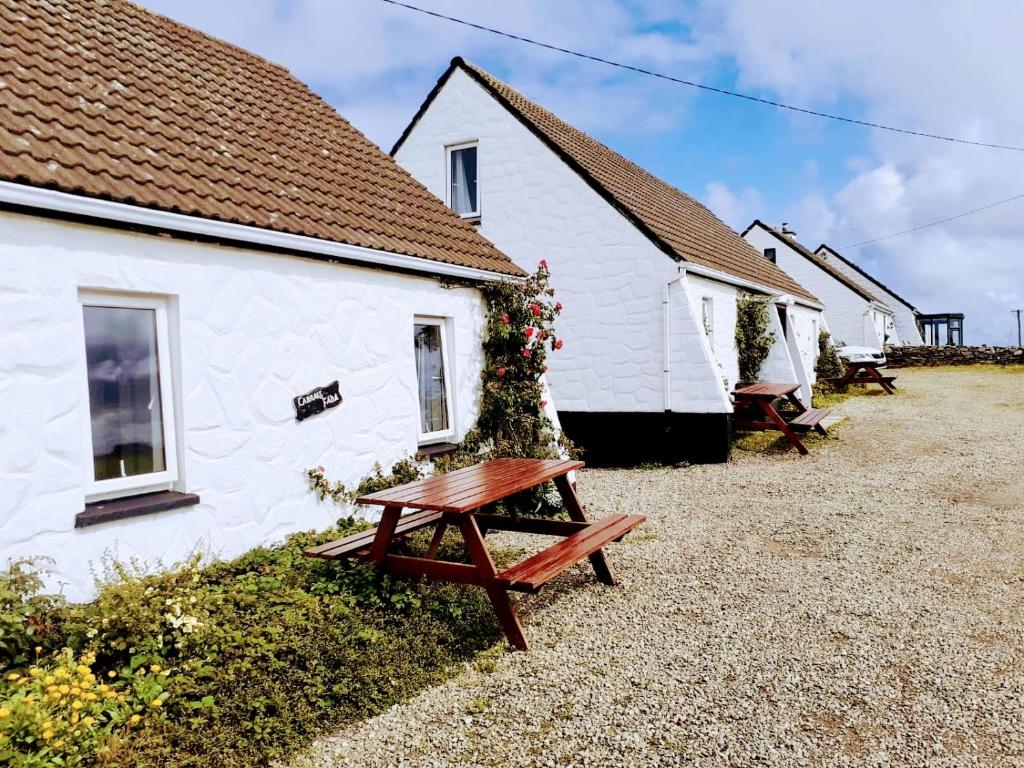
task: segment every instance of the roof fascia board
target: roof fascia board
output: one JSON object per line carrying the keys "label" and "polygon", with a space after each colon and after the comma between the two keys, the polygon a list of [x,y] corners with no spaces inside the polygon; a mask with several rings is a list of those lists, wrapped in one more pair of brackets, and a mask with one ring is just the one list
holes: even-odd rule
{"label": "roof fascia board", "polygon": [[133,225],[171,232],[196,235],[230,243],[246,243],[307,254],[312,256],[404,271],[486,282],[522,279],[515,276],[474,268],[431,261],[426,259],[249,226],[163,211],[9,182],[0,182],[0,203],[48,212],[56,212],[121,224]]}
{"label": "roof fascia board", "polygon": [[680,268],[688,274],[693,274],[720,282],[754,291],[787,300],[792,300],[796,303],[818,310],[823,310],[823,304],[783,292],[779,289],[773,288],[725,273],[695,264],[691,262],[687,262]]}

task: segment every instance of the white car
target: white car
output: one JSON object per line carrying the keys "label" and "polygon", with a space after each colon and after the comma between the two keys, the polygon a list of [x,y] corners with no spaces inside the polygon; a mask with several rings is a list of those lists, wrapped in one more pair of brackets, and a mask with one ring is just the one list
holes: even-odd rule
{"label": "white car", "polygon": [[849,363],[873,363],[878,367],[884,367],[887,362],[884,352],[876,348],[861,346],[855,346],[848,345],[839,347],[837,351],[840,358]]}

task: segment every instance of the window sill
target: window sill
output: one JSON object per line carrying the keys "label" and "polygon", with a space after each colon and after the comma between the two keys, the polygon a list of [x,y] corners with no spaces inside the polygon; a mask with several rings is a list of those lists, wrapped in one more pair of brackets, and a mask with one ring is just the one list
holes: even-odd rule
{"label": "window sill", "polygon": [[474,226],[480,226],[482,218],[480,214],[467,214],[465,215],[460,215],[460,218],[464,221]]}
{"label": "window sill", "polygon": [[418,449],[416,455],[417,460],[432,460],[451,453],[458,447],[457,444],[448,442],[441,442],[425,445],[421,445]]}
{"label": "window sill", "polygon": [[76,515],[75,527],[80,528],[196,505],[200,502],[199,495],[168,491],[148,493],[122,498],[90,503],[86,504],[84,511]]}

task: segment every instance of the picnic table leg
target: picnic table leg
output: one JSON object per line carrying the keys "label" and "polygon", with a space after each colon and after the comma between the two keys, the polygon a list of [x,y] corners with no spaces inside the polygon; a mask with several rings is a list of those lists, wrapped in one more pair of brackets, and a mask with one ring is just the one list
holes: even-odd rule
{"label": "picnic table leg", "polygon": [[878,383],[887,394],[894,395],[896,390],[887,382],[885,380],[881,373],[874,367],[866,369],[868,376]]}
{"label": "picnic table leg", "polygon": [[793,447],[797,449],[801,455],[807,455],[809,452],[797,435],[792,430],[784,419],[780,416],[771,403],[758,399],[758,403],[765,414],[778,428],[787,438]]}
{"label": "picnic table leg", "polygon": [[434,559],[437,554],[448,524],[443,520],[437,523],[437,524],[426,554],[426,559]]}
{"label": "picnic table leg", "polygon": [[476,521],[472,514],[464,514],[459,522],[459,526],[473,562],[481,576],[481,583],[486,590],[504,634],[510,644],[518,650],[525,651],[529,649],[524,632],[507,591],[496,583],[494,578],[497,574],[497,570],[487,548]]}
{"label": "picnic table leg", "polygon": [[382,563],[392,540],[402,510],[402,506],[385,506],[369,554],[369,560],[377,564]]}
{"label": "picnic table leg", "polygon": [[[566,475],[558,476],[554,481],[571,520],[584,523],[590,522],[580,501]],[[588,557],[599,581],[607,585],[615,586],[617,582],[616,577],[604,554],[603,549],[599,549]]]}

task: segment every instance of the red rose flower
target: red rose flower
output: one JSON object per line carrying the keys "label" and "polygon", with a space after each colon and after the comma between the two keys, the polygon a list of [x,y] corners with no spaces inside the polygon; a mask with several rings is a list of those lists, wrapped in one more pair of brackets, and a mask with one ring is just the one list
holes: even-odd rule
{"label": "red rose flower", "polygon": [[535,303],[530,305],[530,309],[534,316],[541,316],[542,312],[542,308],[537,304]]}
{"label": "red rose flower", "polygon": [[563,308],[563,306],[561,302],[557,302],[555,306],[555,310],[556,312],[560,312]]}
{"label": "red rose flower", "polygon": [[546,400],[541,400],[539,404],[541,408],[544,408],[546,406],[547,402]]}
{"label": "red rose flower", "polygon": [[553,346],[554,349],[558,350],[562,349],[563,345],[563,341],[561,339],[557,339]]}
{"label": "red rose flower", "polygon": [[531,349],[527,348],[523,350],[523,356],[526,358],[530,358],[532,354],[532,353]]}
{"label": "red rose flower", "polygon": [[548,372],[549,368],[547,365],[544,365],[543,369],[543,373],[544,373]]}
{"label": "red rose flower", "polygon": [[325,467],[323,466],[319,466],[318,465],[317,470],[322,473],[325,472]]}
{"label": "red rose flower", "polygon": [[510,319],[508,314],[504,313],[501,317],[501,321],[506,325],[510,324]]}
{"label": "red rose flower", "polygon": [[546,259],[541,259],[539,263],[540,266],[547,269],[548,265]]}
{"label": "red rose flower", "polygon": [[527,338],[531,338],[533,334],[535,329],[531,326],[532,327],[527,327],[524,331],[525,335]]}
{"label": "red rose flower", "polygon": [[502,367],[499,367],[496,372],[498,377],[503,377],[506,373],[506,368]]}

